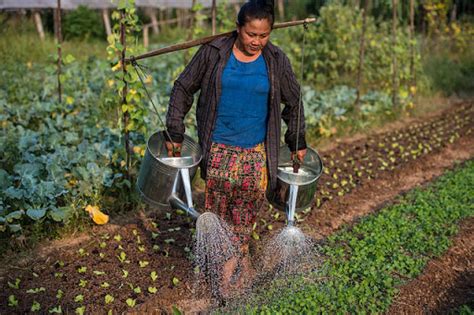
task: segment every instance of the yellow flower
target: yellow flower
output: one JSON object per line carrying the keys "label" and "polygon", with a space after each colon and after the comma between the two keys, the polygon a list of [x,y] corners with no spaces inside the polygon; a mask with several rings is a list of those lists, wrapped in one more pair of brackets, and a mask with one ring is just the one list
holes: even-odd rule
{"label": "yellow flower", "polygon": [[28,69],[31,69],[32,67],[32,62],[30,61],[28,61],[26,65],[27,65]]}
{"label": "yellow flower", "polygon": [[137,154],[139,154],[141,152],[141,148],[138,146],[134,146],[133,148],[133,152]]}
{"label": "yellow flower", "polygon": [[112,67],[112,71],[114,71],[114,72],[120,69],[121,67],[121,62],[119,61],[116,65]]}
{"label": "yellow flower", "polygon": [[85,211],[89,213],[89,215],[95,223],[101,225],[106,224],[109,220],[109,216],[100,211],[99,207],[97,206],[87,205],[85,209]]}
{"label": "yellow flower", "polygon": [[410,90],[411,94],[414,94],[412,95],[416,94],[416,86],[410,86]]}
{"label": "yellow flower", "polygon": [[66,99],[66,104],[70,105],[73,104],[74,100],[74,98],[70,96],[67,96]]}
{"label": "yellow flower", "polygon": [[144,81],[144,82],[148,84],[152,82],[153,80],[152,76],[151,75],[147,75]]}
{"label": "yellow flower", "polygon": [[107,81],[108,86],[111,87],[114,85],[114,80],[111,79]]}
{"label": "yellow flower", "polygon": [[130,91],[129,91],[131,95],[134,95],[138,92],[134,89],[130,89]]}

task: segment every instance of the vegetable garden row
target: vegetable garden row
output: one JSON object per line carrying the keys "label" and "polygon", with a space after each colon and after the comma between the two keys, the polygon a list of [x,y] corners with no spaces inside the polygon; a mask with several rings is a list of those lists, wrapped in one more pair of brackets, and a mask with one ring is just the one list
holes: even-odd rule
{"label": "vegetable garden row", "polygon": [[[88,238],[78,245],[58,250],[37,259],[14,263],[2,271],[0,300],[7,302],[0,305],[0,313],[48,312],[53,313],[118,313],[126,311],[160,309],[170,311],[170,306],[196,295],[206,297],[206,289],[194,284],[192,253],[193,220],[182,211],[151,212],[143,219],[132,218],[119,225],[93,229]],[[470,161],[462,170],[449,175],[427,190],[414,192],[395,205],[374,216],[370,216],[352,229],[345,229],[328,238],[322,249],[325,267],[301,283],[295,282],[297,289],[304,285],[304,290],[285,291],[285,287],[294,287],[285,283],[283,287],[273,284],[263,296],[255,295],[258,303],[267,305],[257,310],[250,306],[250,310],[272,312],[277,309],[295,312],[319,311],[336,312],[381,311],[389,306],[398,285],[408,278],[416,276],[429,258],[441,254],[449,245],[449,236],[456,234],[456,222],[462,218],[473,215],[472,199],[473,165]],[[312,228],[311,222],[305,221],[311,211],[317,219],[319,208],[325,203],[335,202],[354,189],[378,178],[383,174],[414,164],[422,156],[439,153],[449,144],[457,142],[459,137],[472,138],[474,122],[474,107],[472,103],[465,103],[435,116],[421,123],[413,124],[401,129],[376,135],[348,144],[342,144],[326,152],[321,153],[326,170],[319,182],[314,207],[300,213],[298,224],[308,231]],[[269,207],[259,218],[253,233],[256,249],[284,224],[284,214]],[[276,292],[280,298],[275,300],[271,292]]]}

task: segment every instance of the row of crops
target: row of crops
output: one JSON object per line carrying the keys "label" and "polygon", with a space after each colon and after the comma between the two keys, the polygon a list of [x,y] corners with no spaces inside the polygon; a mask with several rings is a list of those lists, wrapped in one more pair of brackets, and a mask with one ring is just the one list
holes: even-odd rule
{"label": "row of crops", "polygon": [[329,237],[320,250],[325,260],[318,269],[301,277],[272,283],[253,298],[251,305],[246,311],[254,313],[271,314],[319,313],[323,314],[342,313],[377,313],[387,311],[400,285],[419,275],[428,261],[443,254],[451,244],[450,238],[458,232],[458,224],[460,220],[474,215],[474,197],[472,193],[472,182],[474,182],[474,162],[470,161],[438,179],[434,183],[423,189],[417,189],[398,199],[395,204],[383,209],[378,213],[367,217],[353,227],[346,228]]}
{"label": "row of crops", "polygon": [[[472,136],[474,121],[474,107],[470,104],[464,104],[426,121],[413,123],[407,127],[395,131],[372,136],[365,139],[347,144],[340,144],[334,149],[327,152],[322,152],[321,156],[324,164],[324,172],[319,180],[318,187],[315,197],[315,204],[313,208],[309,208],[297,214],[297,221],[304,222],[305,218],[314,210],[321,208],[324,203],[342,197],[357,188],[394,170],[402,168],[424,156],[436,153],[462,136]],[[285,217],[280,215],[278,211],[270,209],[258,223],[253,237],[259,238],[259,233],[273,228],[275,222],[284,223]]]}
{"label": "row of crops", "polygon": [[[109,61],[82,57],[80,62],[71,55],[64,56],[61,76],[63,104],[57,103],[57,77],[54,57],[47,63],[37,63],[20,52],[28,49],[17,49],[21,63],[15,61],[15,56],[7,55],[9,62],[1,69],[0,86],[0,140],[5,148],[0,154],[0,239],[6,239],[11,235],[25,234],[27,239],[40,238],[45,234],[54,235],[56,228],[82,226],[87,219],[83,211],[88,205],[99,206],[102,211],[115,213],[137,208],[134,180],[145,146],[146,136],[161,128],[157,117],[151,109],[135,71],[130,68],[126,79],[129,84],[127,105],[121,106],[122,74],[116,58],[121,46],[115,36],[108,47]],[[365,75],[358,119],[352,118],[357,91],[352,84],[359,59],[358,50],[353,48],[359,44],[362,20],[360,12],[338,2],[323,7],[317,24],[311,26],[307,32],[306,65],[304,69],[303,96],[307,115],[308,137],[311,141],[335,134],[337,122],[348,121],[359,129],[365,128],[371,120],[389,117],[393,119],[401,110],[411,111],[417,90],[429,90],[430,82],[421,70],[420,55],[416,55],[415,69],[418,80],[417,88],[410,82],[408,30],[401,27],[397,30],[398,42],[396,52],[400,65],[398,74],[399,88],[398,94],[399,108],[394,108],[390,97],[391,75],[389,56],[392,50],[388,24],[369,19],[366,34],[369,49],[366,53]],[[406,160],[435,149],[440,143],[427,144],[421,137],[410,147],[404,145],[402,136],[392,143],[379,140],[369,147],[346,155],[354,158],[335,165],[340,158],[324,156],[327,172],[323,178],[325,186],[317,200],[318,206],[337,195],[343,195],[364,179],[372,178],[375,170],[392,168]],[[183,61],[189,60],[192,51],[161,56],[143,61],[147,74],[145,82],[157,105],[159,113],[164,116],[172,82],[183,68]],[[291,59],[296,72],[300,72],[302,28],[275,30],[271,40],[282,47]],[[467,49],[465,37],[471,33],[467,23],[466,30],[453,39],[453,50],[462,51]],[[438,142],[453,142],[458,126],[445,126],[449,131],[440,131]],[[196,137],[193,111],[186,118],[187,134]],[[127,154],[124,148],[124,132],[129,133],[132,165],[127,165]],[[130,41],[127,54],[138,53],[143,49]],[[364,153],[390,154],[368,161]],[[227,27],[234,27],[229,15],[222,22]],[[2,44],[2,54],[9,50],[9,45]],[[126,127],[122,118],[126,114],[130,116]],[[462,126],[466,123],[459,120],[456,125]],[[450,40],[448,35],[439,39]]]}
{"label": "row of crops", "polygon": [[[9,310],[29,311],[39,302],[42,309],[69,311],[100,311],[105,308],[122,311],[139,305],[158,296],[177,296],[186,297],[189,293],[186,289],[193,281],[192,251],[191,247],[194,224],[191,218],[179,210],[151,214],[150,218],[136,225],[132,224],[106,232],[96,232],[90,242],[68,251],[55,253],[45,260],[38,261],[30,268],[25,266],[25,270],[10,276],[4,283],[5,300],[9,300]],[[420,157],[437,152],[460,137],[471,135],[474,117],[474,107],[470,104],[465,104],[425,122],[415,123],[403,129],[377,135],[350,144],[343,144],[322,154],[326,167],[326,172],[320,179],[315,208],[337,199],[369,181],[375,180],[384,174],[416,162]],[[370,250],[357,247],[366,254],[374,255],[382,259],[373,263],[382,264],[388,259],[396,260],[397,273],[412,277],[418,273],[431,253],[406,257],[393,251],[387,251],[394,255],[386,259]],[[271,231],[284,224],[284,214],[270,208],[264,212],[255,226],[253,235],[256,240],[270,238]],[[384,271],[378,266],[368,268],[363,264],[353,271],[347,264],[332,272],[349,271],[354,273],[364,270],[375,270],[372,280],[383,287],[377,288],[379,294],[394,293],[392,289],[398,282],[385,274],[379,279],[393,279],[378,282],[379,271]],[[343,244],[356,244],[354,237],[348,232],[349,241],[335,237],[323,251],[331,263],[350,257]],[[335,287],[328,291],[330,295],[319,296],[316,301],[331,301],[335,296],[342,301],[337,307],[348,307],[355,295],[333,289],[352,282],[357,275],[353,275],[343,278],[330,285]],[[402,217],[403,223],[392,228],[386,227],[378,228],[381,232],[402,227],[404,231],[421,231],[419,237],[439,238],[437,231],[426,231],[425,227],[415,229],[411,225],[405,229],[406,217]],[[358,307],[385,307],[389,304],[391,295],[386,295],[376,304],[372,298]],[[399,207],[389,218],[379,219],[386,224],[392,222],[405,207]],[[374,287],[367,280],[357,293],[370,291]],[[304,219],[311,209],[300,214],[299,218],[300,224],[304,224]],[[459,193],[471,198],[469,193],[462,190],[470,187],[461,185]],[[84,180],[80,186],[90,190],[89,179]],[[375,238],[360,244],[366,246],[378,242]],[[356,256],[359,265],[367,258]],[[461,204],[470,205],[469,200],[460,199]],[[433,240],[423,239],[422,243],[433,244]],[[100,151],[100,145],[95,144],[93,152]],[[365,231],[376,230],[371,223]],[[434,228],[444,228],[434,221]],[[383,247],[391,242],[384,238]],[[448,244],[443,240],[442,250]],[[419,199],[409,197],[409,202]],[[473,210],[469,207],[463,215]],[[447,233],[454,233],[451,226]],[[451,220],[461,218],[460,214]],[[316,293],[320,289],[310,289]],[[386,237],[399,237],[394,234]],[[321,270],[331,270],[326,267]],[[333,251],[335,245],[338,249]]]}
{"label": "row of crops", "polygon": [[[395,201],[393,205],[365,218],[354,226],[346,228],[329,237],[319,248],[320,256],[315,257],[314,264],[303,278],[280,279],[269,284],[251,296],[244,311],[266,314],[289,313],[379,312],[388,309],[399,285],[418,275],[429,260],[442,254],[450,245],[450,238],[457,233],[459,220],[474,215],[474,201],[471,191],[474,178],[474,163],[470,161],[443,176],[430,186],[415,190]],[[165,213],[164,217],[150,222],[150,226],[129,225],[107,233],[97,233],[94,238],[80,246],[53,255],[17,270],[2,283],[0,297],[5,303],[1,305],[0,311],[7,313],[45,312],[82,314],[91,312],[116,313],[134,309],[144,303],[162,296],[173,296],[171,304],[182,298],[189,297],[189,288],[193,286],[192,268],[188,234],[192,233],[192,225],[189,218],[179,213]],[[232,303],[224,312],[242,311],[240,302],[238,308]]]}

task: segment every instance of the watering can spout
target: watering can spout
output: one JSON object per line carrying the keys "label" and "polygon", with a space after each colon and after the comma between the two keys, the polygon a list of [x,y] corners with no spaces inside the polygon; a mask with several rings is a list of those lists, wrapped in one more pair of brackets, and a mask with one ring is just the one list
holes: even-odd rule
{"label": "watering can spout", "polygon": [[192,207],[189,206],[175,195],[176,194],[172,194],[169,198],[168,201],[172,208],[176,209],[180,209],[187,212],[190,215],[195,219],[196,219],[201,215],[197,210]]}

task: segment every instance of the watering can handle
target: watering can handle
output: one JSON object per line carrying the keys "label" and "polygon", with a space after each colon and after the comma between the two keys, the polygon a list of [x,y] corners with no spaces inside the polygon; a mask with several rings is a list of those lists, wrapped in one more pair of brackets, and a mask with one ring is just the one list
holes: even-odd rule
{"label": "watering can handle", "polygon": [[295,158],[293,161],[293,173],[298,173],[299,171],[299,167],[300,169],[301,164],[298,159],[299,158]]}
{"label": "watering can handle", "polygon": [[190,180],[189,169],[185,168],[179,169],[183,183],[184,188],[186,197],[186,200],[189,208],[193,208],[193,204],[191,188]]}

